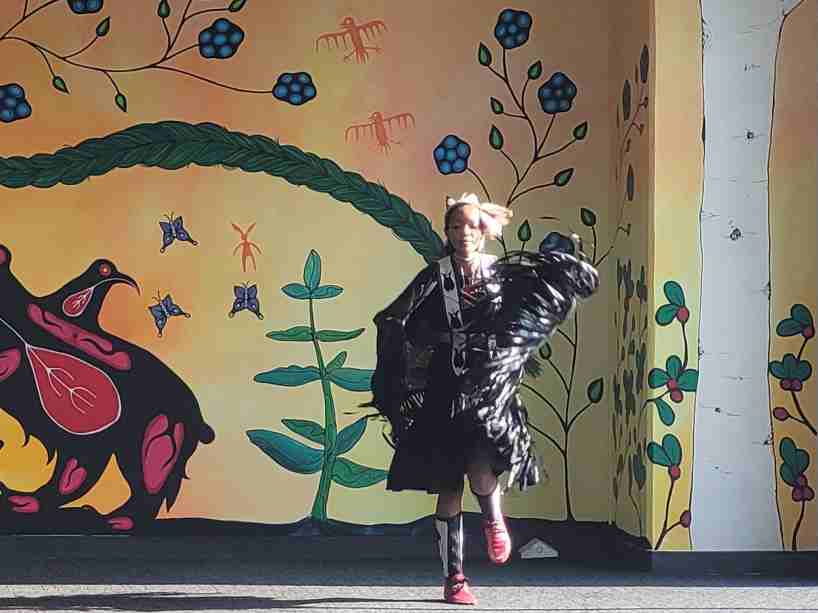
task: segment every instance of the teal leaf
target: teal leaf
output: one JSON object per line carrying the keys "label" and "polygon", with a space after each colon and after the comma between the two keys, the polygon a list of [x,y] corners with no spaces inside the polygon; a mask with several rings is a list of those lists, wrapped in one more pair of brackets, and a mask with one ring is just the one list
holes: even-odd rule
{"label": "teal leaf", "polygon": [[495,114],[500,114],[504,112],[504,107],[502,103],[497,99],[491,96],[490,101],[491,110]]}
{"label": "teal leaf", "polygon": [[329,371],[339,368],[344,364],[348,355],[346,351],[340,351],[326,366],[326,370]]}
{"label": "teal leaf", "polygon": [[583,140],[587,136],[588,128],[588,122],[586,121],[574,127],[573,134],[574,138],[578,141]]}
{"label": "teal leaf", "polygon": [[337,458],[333,470],[332,480],[340,485],[350,488],[361,488],[368,487],[386,479],[388,473],[383,470],[366,467],[344,458]]}
{"label": "teal leaf", "polygon": [[313,291],[319,286],[321,278],[321,259],[319,255],[315,250],[311,250],[304,265],[303,276],[304,283],[306,287]]}
{"label": "teal leaf", "polygon": [[479,46],[478,53],[478,60],[481,65],[485,66],[489,66],[492,61],[492,57],[491,53],[488,48],[485,44],[481,42]]}
{"label": "teal leaf", "polygon": [[806,360],[798,360],[797,365],[794,369],[793,374],[793,378],[799,380],[803,382],[809,379],[812,373],[812,368],[810,362]]}
{"label": "teal leaf", "polygon": [[121,93],[117,93],[115,97],[115,103],[122,112],[127,112],[127,100],[125,96]]}
{"label": "teal leaf", "polygon": [[791,317],[805,328],[810,327],[814,327],[813,318],[809,309],[804,304],[796,304],[791,307]]}
{"label": "teal leaf", "polygon": [[662,466],[667,467],[671,466],[671,462],[664,448],[656,443],[652,441],[648,444],[647,451],[648,457],[652,463]]}
{"label": "teal leaf", "polygon": [[338,296],[343,292],[343,288],[339,286],[335,285],[325,285],[319,287],[313,291],[312,296],[315,299],[330,299]]}
{"label": "teal leaf", "polygon": [[363,435],[366,429],[368,420],[366,417],[362,417],[343,429],[338,434],[336,441],[336,454],[341,455],[351,450],[356,445]]}
{"label": "teal leaf", "polygon": [[293,432],[313,442],[323,446],[325,443],[325,429],[319,424],[313,421],[297,419],[283,419],[282,423]]}
{"label": "teal leaf", "polygon": [[786,437],[779,443],[779,454],[784,462],[792,466],[794,465],[797,448],[792,438]]}
{"label": "teal leaf", "polygon": [[551,359],[552,353],[552,349],[550,343],[546,342],[542,346],[539,350],[539,354],[542,359],[547,360]]}
{"label": "teal leaf", "polygon": [[602,378],[597,378],[591,382],[588,386],[587,391],[587,395],[590,402],[594,404],[598,403],[602,398],[604,390],[604,382]]}
{"label": "teal leaf", "polygon": [[279,330],[268,332],[265,336],[271,339],[278,341],[286,341],[307,342],[313,340],[312,330],[309,326],[301,325],[299,326],[295,326],[285,330]]}
{"label": "teal leaf", "polygon": [[291,365],[285,368],[280,367],[269,371],[257,374],[254,378],[255,382],[282,386],[293,387],[300,386],[320,379],[320,371],[314,366],[303,367],[295,365]]}
{"label": "teal leaf", "polygon": [[63,93],[69,93],[69,91],[66,83],[62,77],[55,75],[52,80],[52,84],[54,88]]}
{"label": "teal leaf", "polygon": [[677,381],[680,389],[685,392],[694,392],[697,390],[698,376],[698,371],[694,369],[685,369],[679,377]]}
{"label": "teal leaf", "polygon": [[639,455],[635,454],[631,457],[632,463],[633,476],[638,485],[638,489],[642,490],[646,482],[646,468]]}
{"label": "teal leaf", "polygon": [[591,227],[595,226],[597,220],[595,212],[593,210],[586,208],[581,208],[580,212],[580,216],[582,223],[586,226]]}
{"label": "teal leaf", "polygon": [[680,375],[682,371],[682,362],[680,358],[676,355],[672,355],[666,359],[666,371],[669,377],[678,381]]}
{"label": "teal leaf", "polygon": [[783,364],[779,361],[771,361],[769,364],[769,371],[775,378],[779,379],[783,379],[787,378]]}
{"label": "teal leaf", "polygon": [[682,450],[681,445],[677,437],[672,434],[666,434],[662,440],[662,446],[666,453],[672,465],[680,465],[682,461]]}
{"label": "teal leaf", "polygon": [[787,318],[779,322],[776,329],[777,334],[782,337],[791,337],[802,333],[804,328],[801,323],[791,318]]}
{"label": "teal leaf", "polygon": [[334,370],[328,373],[329,380],[345,390],[357,392],[371,391],[371,379],[373,371],[370,369],[363,369],[343,367]]}
{"label": "teal leaf", "polygon": [[334,342],[350,340],[354,339],[361,335],[364,331],[364,327],[350,331],[326,330],[320,330],[316,332],[316,338],[322,342]]}
{"label": "teal leaf", "polygon": [[248,430],[247,435],[250,441],[281,466],[289,471],[301,474],[312,474],[320,471],[323,464],[323,452],[303,444],[283,434],[266,430]]}
{"label": "teal leaf", "polygon": [[524,243],[530,240],[532,236],[532,232],[528,220],[526,220],[518,227],[517,234],[518,240]]}
{"label": "teal leaf", "polygon": [[227,9],[231,12],[239,12],[245,5],[247,0],[233,0]]}
{"label": "teal leaf", "polygon": [[670,304],[680,307],[685,306],[685,298],[683,290],[677,282],[673,281],[668,281],[664,284],[663,289],[664,293]]}
{"label": "teal leaf", "polygon": [[171,15],[171,9],[168,0],[161,0],[158,6],[157,13],[160,18],[165,19]]}
{"label": "teal leaf", "polygon": [[574,172],[574,168],[569,168],[561,171],[555,175],[554,180],[554,184],[559,187],[563,187],[568,184]]}
{"label": "teal leaf", "polygon": [[661,398],[657,398],[653,401],[656,406],[658,415],[662,423],[666,426],[672,426],[675,421],[675,414],[671,406]]}
{"label": "teal leaf", "polygon": [[658,325],[663,326],[667,326],[675,319],[680,307],[672,304],[666,304],[658,308],[655,315],[655,319]]}
{"label": "teal leaf", "polygon": [[282,287],[281,289],[284,294],[292,298],[302,300],[309,299],[311,296],[310,290],[306,286],[299,283],[291,283]]}
{"label": "teal leaf", "polygon": [[502,134],[498,128],[493,124],[490,130],[489,141],[492,148],[496,150],[502,149],[504,143],[504,139]]}
{"label": "teal leaf", "polygon": [[538,61],[532,64],[529,68],[527,72],[528,78],[532,80],[538,79],[542,74],[542,62],[538,60]]}
{"label": "teal leaf", "polygon": [[648,379],[648,383],[651,388],[654,389],[662,387],[667,383],[669,379],[668,375],[663,369],[654,368],[649,372]]}
{"label": "teal leaf", "polygon": [[779,473],[783,481],[789,485],[793,487],[797,485],[798,475],[795,474],[789,464],[785,463],[781,463],[779,470]]}
{"label": "teal leaf", "polygon": [[97,25],[96,30],[96,35],[99,37],[104,37],[109,33],[110,29],[110,17],[106,17]]}

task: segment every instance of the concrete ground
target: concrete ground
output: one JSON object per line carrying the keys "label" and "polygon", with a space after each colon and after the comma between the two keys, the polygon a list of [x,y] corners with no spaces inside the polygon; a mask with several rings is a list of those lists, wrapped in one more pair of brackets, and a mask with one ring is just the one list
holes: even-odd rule
{"label": "concrete ground", "polygon": [[[261,560],[205,559],[195,562],[181,560],[62,560],[59,554],[15,563],[14,551],[0,550],[0,611],[167,611],[178,613],[189,611],[449,611],[463,609],[440,602],[442,591],[438,565],[424,560],[347,562],[341,561],[286,561],[282,551],[269,551],[270,563]],[[501,569],[479,560],[468,565],[467,571],[480,602],[477,611],[661,612],[665,613],[818,611],[818,579],[777,578],[759,575],[678,577],[662,576],[644,572],[589,568],[555,560],[518,560]]]}

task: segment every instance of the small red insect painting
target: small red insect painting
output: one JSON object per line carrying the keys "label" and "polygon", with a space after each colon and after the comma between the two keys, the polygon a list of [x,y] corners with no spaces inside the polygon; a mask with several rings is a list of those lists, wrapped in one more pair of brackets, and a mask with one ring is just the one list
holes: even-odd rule
{"label": "small red insect painting", "polygon": [[368,42],[388,29],[383,20],[372,20],[362,23],[357,23],[354,17],[347,16],[340,23],[341,30],[322,34],[316,40],[316,52],[323,46],[328,49],[335,49],[341,46],[346,50],[352,47],[352,51],[343,57],[343,62],[349,62],[353,57],[357,63],[366,63],[370,58],[369,52],[381,53],[382,48],[374,45],[366,45],[364,39]]}
{"label": "small red insect painting", "polygon": [[375,112],[370,115],[369,122],[350,126],[345,130],[345,138],[347,142],[365,139],[374,141],[372,144],[385,154],[388,154],[392,144],[400,144],[400,141],[393,140],[391,136],[396,126],[402,129],[414,128],[415,124],[415,117],[410,113],[401,113],[386,117],[380,112]]}

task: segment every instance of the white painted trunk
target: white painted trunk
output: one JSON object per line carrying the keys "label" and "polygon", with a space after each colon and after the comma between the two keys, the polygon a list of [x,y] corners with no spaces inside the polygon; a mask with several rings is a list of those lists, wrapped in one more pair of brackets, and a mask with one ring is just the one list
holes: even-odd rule
{"label": "white painted trunk", "polygon": [[699,369],[700,374],[695,411],[691,538],[694,550],[773,550],[782,548],[776,493],[776,468],[774,462],[768,380],[770,267],[769,259],[768,176],[776,56],[783,19],[799,0],[701,0],[703,27],[703,81],[705,126],[703,198],[701,216],[702,277],[701,282]]}

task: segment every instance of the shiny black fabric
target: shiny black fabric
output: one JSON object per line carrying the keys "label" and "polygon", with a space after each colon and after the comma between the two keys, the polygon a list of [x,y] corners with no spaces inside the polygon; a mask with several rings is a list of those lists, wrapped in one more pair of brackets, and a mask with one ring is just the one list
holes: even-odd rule
{"label": "shiny black fabric", "polygon": [[396,449],[387,483],[388,489],[424,489],[433,493],[460,486],[469,457],[483,453],[497,474],[509,471],[508,485],[517,484],[522,490],[538,482],[539,472],[527,423],[527,413],[517,393],[526,361],[571,313],[578,299],[588,298],[598,287],[597,271],[583,260],[558,251],[544,254],[515,253],[495,263],[481,300],[464,317],[469,335],[467,355],[468,367],[463,375],[455,377],[450,364],[451,345],[443,311],[437,264],[431,264],[418,274],[402,294],[374,318],[377,329],[377,363],[372,382],[373,404],[391,423],[391,435]]}

